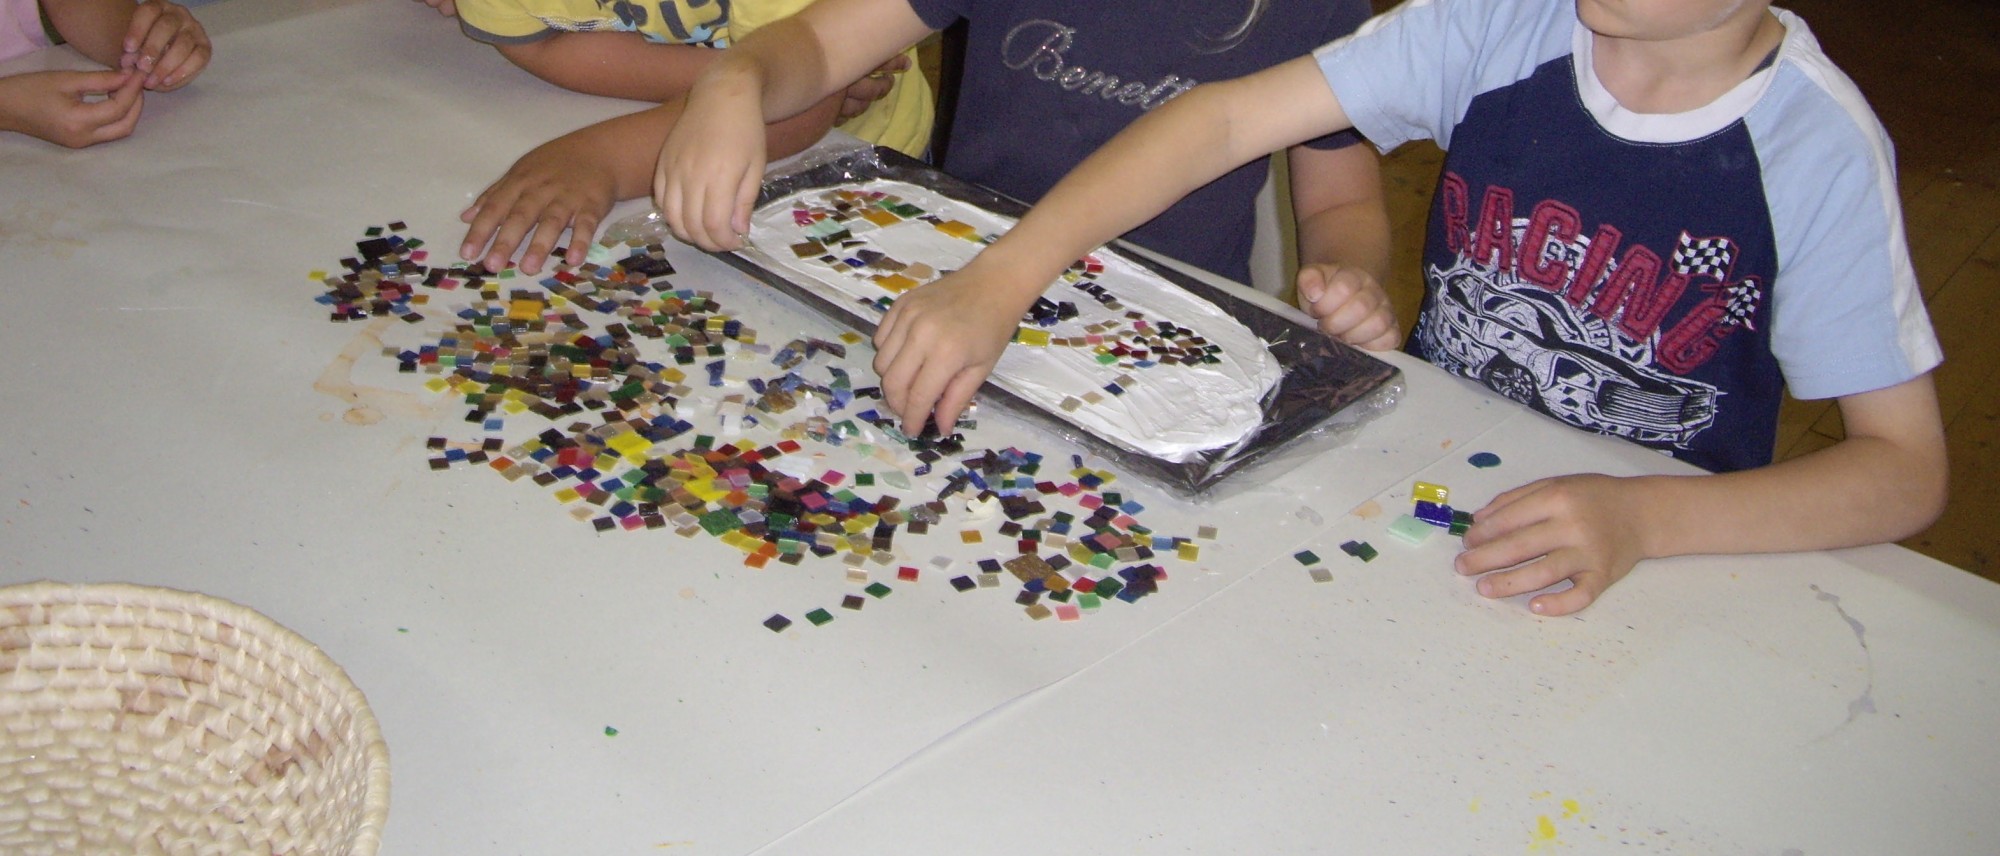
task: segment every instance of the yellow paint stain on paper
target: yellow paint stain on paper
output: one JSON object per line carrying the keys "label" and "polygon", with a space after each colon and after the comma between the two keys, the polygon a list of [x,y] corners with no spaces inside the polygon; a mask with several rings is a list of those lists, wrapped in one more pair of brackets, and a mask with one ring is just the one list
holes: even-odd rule
{"label": "yellow paint stain on paper", "polygon": [[1556,840],[1556,822],[1548,819],[1548,814],[1541,814],[1534,819],[1534,832],[1528,833],[1528,852],[1535,852],[1556,844],[1562,844],[1561,840]]}
{"label": "yellow paint stain on paper", "polygon": [[[1556,820],[1545,814],[1537,816],[1531,830],[1528,848],[1528,853],[1540,853],[1565,844],[1559,838],[1560,829]],[[1566,822],[1587,824],[1589,819],[1579,801],[1565,798],[1558,801],[1561,811],[1559,819]],[[1537,800],[1553,799],[1553,794],[1547,791],[1531,793],[1531,798]]]}
{"label": "yellow paint stain on paper", "polygon": [[1565,799],[1560,802],[1563,808],[1562,819],[1581,823],[1589,823],[1590,817],[1583,810],[1579,802],[1573,799]]}

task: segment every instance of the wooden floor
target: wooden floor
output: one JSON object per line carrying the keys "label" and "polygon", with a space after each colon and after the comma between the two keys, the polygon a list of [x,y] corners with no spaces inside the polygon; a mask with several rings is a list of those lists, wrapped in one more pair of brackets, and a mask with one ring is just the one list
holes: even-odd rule
{"label": "wooden floor", "polygon": [[[1896,143],[1901,195],[1914,264],[1947,359],[1936,374],[1951,458],[1951,495],[1944,517],[1930,529],[1903,542],[1904,546],[2000,582],[2000,400],[2000,226],[2000,4],[1989,0],[1912,0],[1900,3],[1870,3],[1851,0],[1790,0],[1779,4],[1803,16],[1829,55],[1857,82]],[[1391,286],[1402,319],[1413,318],[1420,295],[1419,246],[1441,155],[1434,146],[1412,144],[1392,153],[1384,163],[1396,249]],[[1777,450],[1780,459],[1808,453],[1839,440],[1843,429],[1833,403],[1788,401],[1782,411]]]}
{"label": "wooden floor", "polygon": [[[1936,376],[1951,457],[1951,495],[1944,517],[1930,529],[1903,542],[1904,546],[2000,582],[2000,400],[2000,225],[2000,4],[1990,0],[1910,0],[1896,4],[1851,0],[1783,0],[1780,4],[1805,18],[1827,52],[1858,83],[1895,141],[1908,239],[1926,300],[1947,357]],[[1385,159],[1385,182],[1396,243],[1391,288],[1402,319],[1413,319],[1421,293],[1418,258],[1429,203],[1442,155],[1434,146],[1413,143]],[[1843,430],[1832,402],[1788,401],[1782,412],[1777,451],[1780,459],[1808,453],[1839,440]],[[925,70],[936,80],[935,44],[923,53]],[[1389,0],[1374,0],[1378,12],[1395,4]]]}

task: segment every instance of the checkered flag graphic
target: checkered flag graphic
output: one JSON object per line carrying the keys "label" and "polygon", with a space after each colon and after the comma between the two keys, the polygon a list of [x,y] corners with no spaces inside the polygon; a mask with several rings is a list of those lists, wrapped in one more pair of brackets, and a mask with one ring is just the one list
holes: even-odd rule
{"label": "checkered flag graphic", "polygon": [[1761,298],[1761,292],[1755,277],[1729,285],[1726,291],[1726,323],[1748,329],[1754,329],[1754,319],[1756,310]]}
{"label": "checkered flag graphic", "polygon": [[1735,250],[1732,240],[1723,237],[1695,238],[1682,231],[1671,261],[1674,271],[1689,277],[1706,277],[1718,280],[1725,280],[1733,265]]}

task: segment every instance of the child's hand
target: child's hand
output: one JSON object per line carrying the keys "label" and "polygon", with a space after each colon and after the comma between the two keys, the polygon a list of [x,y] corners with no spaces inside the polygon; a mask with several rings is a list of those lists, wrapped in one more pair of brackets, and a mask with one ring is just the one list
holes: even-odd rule
{"label": "child's hand", "polygon": [[836,124],[842,123],[864,112],[877,100],[887,95],[896,83],[895,76],[909,69],[910,61],[908,55],[899,53],[859,80],[850,85],[844,92],[842,104],[835,120]]}
{"label": "child's hand", "polygon": [[934,410],[939,431],[948,434],[982,382],[986,379],[1011,339],[1022,310],[1007,304],[999,289],[986,287],[964,270],[908,292],[899,297],[879,325],[874,340],[878,352],[873,365],[879,375],[885,404],[901,417],[903,433],[918,437]]}
{"label": "child's hand", "polygon": [[417,0],[417,2],[424,3],[437,11],[440,15],[448,17],[454,17],[456,13],[455,0]]}
{"label": "child's hand", "polygon": [[212,49],[205,30],[186,8],[164,0],[146,0],[137,5],[124,38],[120,69],[143,74],[147,90],[171,91],[187,83],[203,70],[211,57]]}
{"label": "child's hand", "polygon": [[[142,75],[109,70],[88,72],[66,71],[33,72],[0,78],[0,129],[19,131],[67,147],[80,148],[129,136],[139,119],[143,102]],[[102,100],[90,100],[102,94]]]}
{"label": "child's hand", "polygon": [[1539,595],[1529,602],[1530,610],[1545,616],[1566,615],[1585,608],[1612,584],[1623,578],[1644,555],[1639,497],[1641,481],[1591,474],[1543,479],[1504,493],[1475,513],[1475,522],[1464,534],[1465,551],[1456,558],[1456,571],[1467,576],[1491,573],[1476,583],[1480,595],[1501,598],[1545,588],[1566,579],[1573,584],[1567,590]]}
{"label": "child's hand", "polygon": [[490,271],[501,271],[517,249],[527,242],[518,264],[524,273],[537,274],[567,227],[571,238],[565,253],[569,264],[581,263],[601,222],[616,201],[615,177],[587,128],[543,144],[517,160],[503,177],[484,190],[460,216],[470,226],[459,255],[466,260],[476,259]]}
{"label": "child's hand", "polygon": [[1384,350],[1396,347],[1400,339],[1400,329],[1395,318],[1393,308],[1382,286],[1367,272],[1357,267],[1335,264],[1315,264],[1301,267],[1297,280],[1297,290],[1300,306],[1317,320],[1319,331],[1346,343],[1370,350]]}
{"label": "child's hand", "polygon": [[690,93],[682,113],[662,147],[653,182],[653,197],[665,222],[678,239],[711,252],[739,249],[749,230],[749,215],[759,189],[766,160],[766,132],[757,91],[733,81],[716,81],[714,85],[697,85]]}

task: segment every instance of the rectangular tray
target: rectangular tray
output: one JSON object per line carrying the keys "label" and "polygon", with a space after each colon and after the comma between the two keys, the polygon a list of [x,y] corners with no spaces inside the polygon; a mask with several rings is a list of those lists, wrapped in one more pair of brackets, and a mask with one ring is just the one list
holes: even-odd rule
{"label": "rectangular tray", "polygon": [[[1350,432],[1393,406],[1401,388],[1400,370],[1357,349],[1303,327],[1265,307],[1164,266],[1117,242],[1110,247],[1130,262],[1220,307],[1264,340],[1282,368],[1281,381],[1264,397],[1262,425],[1234,446],[1203,451],[1184,463],[1167,461],[1125,447],[1019,397],[990,381],[981,388],[982,407],[1003,406],[1008,412],[1086,446],[1135,473],[1192,498],[1207,492],[1227,477],[1309,435]],[[1018,220],[1029,206],[989,189],[958,179],[892,149],[859,148],[821,161],[799,163],[790,173],[768,177],[757,202],[759,208],[799,192],[885,179],[906,182],[988,211]],[[872,336],[875,324],[850,305],[824,297],[750,254],[734,252],[716,254],[724,261],[845,326]]]}

